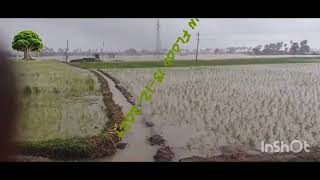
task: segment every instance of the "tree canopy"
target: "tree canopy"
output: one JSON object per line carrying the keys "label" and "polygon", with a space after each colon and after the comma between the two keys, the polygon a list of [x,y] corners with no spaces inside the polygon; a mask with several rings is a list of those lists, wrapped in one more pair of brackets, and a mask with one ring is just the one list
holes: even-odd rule
{"label": "tree canopy", "polygon": [[23,51],[24,53],[24,60],[30,60],[32,59],[29,53],[35,51],[40,51],[44,46],[42,40],[39,36],[39,35],[34,32],[30,30],[25,30],[27,31],[22,31],[17,34],[14,38],[13,42],[12,43],[12,48],[18,51]]}

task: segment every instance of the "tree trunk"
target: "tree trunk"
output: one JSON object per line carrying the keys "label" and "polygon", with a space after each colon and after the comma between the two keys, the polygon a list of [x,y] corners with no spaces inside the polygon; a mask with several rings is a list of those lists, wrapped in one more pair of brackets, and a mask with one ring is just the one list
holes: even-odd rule
{"label": "tree trunk", "polygon": [[28,54],[28,60],[33,60],[29,53]]}
{"label": "tree trunk", "polygon": [[27,61],[28,59],[28,52],[26,48],[24,51],[24,56],[23,60]]}
{"label": "tree trunk", "polygon": [[32,59],[30,55],[29,50],[27,47],[24,51],[24,56],[23,60],[28,61],[28,60],[32,60]]}

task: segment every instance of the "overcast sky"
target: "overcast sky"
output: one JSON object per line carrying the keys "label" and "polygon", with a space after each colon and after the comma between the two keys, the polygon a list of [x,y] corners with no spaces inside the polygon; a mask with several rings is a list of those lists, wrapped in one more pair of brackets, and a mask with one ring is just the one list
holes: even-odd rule
{"label": "overcast sky", "polygon": [[[39,34],[46,46],[54,49],[66,47],[66,40],[69,40],[69,45],[70,49],[82,48],[83,50],[90,49],[101,49],[103,40],[105,44],[105,50],[121,50],[130,48],[143,49],[154,49],[156,36],[156,19],[91,19],[0,19],[0,41],[9,47],[15,34],[23,30],[32,30]],[[311,48],[320,48],[320,19],[218,19],[200,18],[200,23],[197,30],[200,30],[200,48],[221,48],[229,46],[254,46],[267,43],[282,41],[289,43],[290,40],[299,41],[306,39]],[[160,28],[161,44],[162,48],[169,48],[179,35],[181,35],[183,29],[189,30],[188,23],[189,19],[160,19]],[[196,45],[195,31],[189,31],[192,32],[192,38],[186,48],[195,49]]]}

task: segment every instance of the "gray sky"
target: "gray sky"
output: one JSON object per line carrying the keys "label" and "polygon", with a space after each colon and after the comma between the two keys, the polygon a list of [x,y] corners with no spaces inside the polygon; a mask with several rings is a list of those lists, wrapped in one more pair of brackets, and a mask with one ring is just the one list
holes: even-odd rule
{"label": "gray sky", "polygon": [[[89,49],[101,49],[103,40],[105,43],[105,50],[121,50],[129,48],[144,49],[155,49],[156,25],[156,19],[94,19],[87,19],[0,19],[0,38],[7,47],[10,47],[11,42],[15,34],[23,30],[32,30],[40,35],[47,47],[56,49],[60,47],[64,48],[66,45],[66,40],[69,40],[70,49],[82,48],[84,50]],[[200,30],[200,48],[221,48],[229,46],[254,46],[267,43],[282,41],[289,44],[289,40],[300,41],[306,39],[311,48],[320,48],[320,19],[245,19],[241,18],[233,19],[218,19],[200,18],[200,23],[197,30]],[[178,36],[182,34],[184,28],[192,32],[192,38],[187,46],[183,47],[192,49],[196,48],[195,31],[189,30],[188,24],[189,18],[183,19],[160,19],[161,43],[162,48],[169,48],[175,41]]]}

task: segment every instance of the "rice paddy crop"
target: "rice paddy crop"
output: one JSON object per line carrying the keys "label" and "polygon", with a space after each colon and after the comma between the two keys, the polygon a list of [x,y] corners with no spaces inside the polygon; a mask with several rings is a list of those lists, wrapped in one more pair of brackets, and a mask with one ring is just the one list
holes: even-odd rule
{"label": "rice paddy crop", "polygon": [[[271,143],[277,140],[289,143],[293,140],[306,141],[313,146],[320,145],[320,98],[319,94],[320,82],[320,64],[275,64],[273,65],[249,65],[173,68],[164,68],[166,75],[165,79],[161,85],[155,88],[154,98],[150,104],[143,105],[143,118],[154,123],[154,130],[161,134],[176,151],[192,152],[193,155],[212,155],[218,147],[226,145],[248,145],[260,148],[261,141]],[[155,69],[149,68],[137,68],[133,69],[105,69],[105,71],[116,77],[134,96],[138,97],[141,90],[145,84],[152,80],[152,74]]]}
{"label": "rice paddy crop", "polygon": [[95,135],[101,132],[108,119],[105,114],[105,107],[96,77],[88,71],[70,66],[66,64],[55,61],[48,61],[22,62],[16,62],[17,69],[17,75],[20,82],[21,104],[21,119],[18,126],[18,134],[17,139],[20,141],[41,141],[53,139],[63,139],[77,137],[82,137]]}

